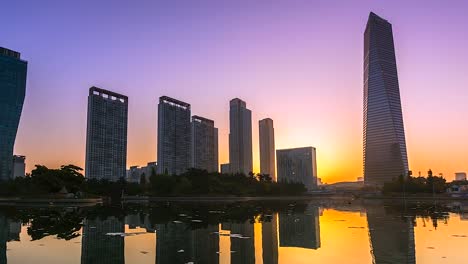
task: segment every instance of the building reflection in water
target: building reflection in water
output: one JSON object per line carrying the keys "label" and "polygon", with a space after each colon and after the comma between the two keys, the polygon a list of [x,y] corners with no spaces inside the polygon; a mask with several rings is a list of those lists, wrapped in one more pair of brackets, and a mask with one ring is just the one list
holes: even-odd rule
{"label": "building reflection in water", "polygon": [[222,223],[222,230],[230,230],[231,252],[231,264],[255,264],[255,250],[254,229],[254,225],[249,219],[244,222],[236,223],[235,222],[227,223]]}
{"label": "building reflection in water", "polygon": [[206,227],[192,229],[188,224],[182,223],[168,223],[166,224],[160,224],[156,225],[156,264],[167,264],[186,263],[190,262],[197,263],[219,263],[219,257],[217,253],[219,250],[219,237],[216,233],[219,229],[218,225],[209,225]]}
{"label": "building reflection in water", "polygon": [[367,208],[367,216],[373,261],[374,264],[396,263],[407,264],[416,264],[415,250],[414,227],[413,218],[409,217],[391,215],[386,213],[385,207],[382,205],[380,206],[371,206]]}
{"label": "building reflection in water", "polygon": [[4,215],[0,215],[0,264],[6,264],[7,262],[7,253],[6,255],[7,247],[7,242],[14,241],[20,241],[20,237],[19,237],[21,230],[21,222],[13,221],[5,216]]}
{"label": "building reflection in water", "polygon": [[88,219],[84,220],[82,243],[82,249],[81,264],[114,264],[125,263],[124,250],[124,237],[119,235],[106,235],[109,233],[123,233],[125,230],[124,222],[116,217],[111,216],[103,220],[99,218],[93,219]]}
{"label": "building reflection in water", "polygon": [[287,212],[283,212],[279,213],[279,243],[280,247],[296,247],[312,249],[319,249],[321,244],[320,239],[319,210],[319,207],[308,205],[305,212],[296,212],[292,209]]}
{"label": "building reflection in water", "polygon": [[278,227],[277,223],[278,219],[277,213],[270,216],[266,216],[262,224],[262,243],[263,251],[262,255],[263,259],[263,263],[268,264],[278,264],[278,233],[277,231]]}

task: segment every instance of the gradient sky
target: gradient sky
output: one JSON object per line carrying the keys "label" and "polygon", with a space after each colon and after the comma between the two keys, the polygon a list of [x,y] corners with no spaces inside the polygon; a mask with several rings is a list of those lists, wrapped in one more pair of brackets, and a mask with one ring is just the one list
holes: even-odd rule
{"label": "gradient sky", "polygon": [[450,181],[455,171],[468,171],[468,1],[384,1],[376,0],[264,1],[176,0],[166,1],[142,0],[130,1],[110,0],[106,1],[16,0],[3,7],[0,19],[0,45],[21,52],[22,58],[29,61],[27,93],[14,153],[27,156],[27,169],[31,170],[36,163],[52,167],[70,163],[84,166],[86,131],[87,96],[89,87],[94,85],[129,96],[128,165],[143,165],[156,159],[157,100],[159,96],[166,95],[191,103],[192,113],[214,119],[219,129],[220,163],[228,162],[228,122],[229,100],[237,96],[246,101],[253,114],[254,167],[258,170],[258,120],[267,117],[274,119],[277,149],[307,146],[317,147],[319,176],[325,182],[353,180],[362,174],[363,34],[369,12],[373,11],[393,24],[396,51],[410,168],[416,173],[432,168],[435,173],[443,173]]}

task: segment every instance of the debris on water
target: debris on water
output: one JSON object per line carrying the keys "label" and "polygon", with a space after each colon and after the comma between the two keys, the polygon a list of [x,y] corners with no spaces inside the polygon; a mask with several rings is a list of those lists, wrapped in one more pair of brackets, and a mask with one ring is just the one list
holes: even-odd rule
{"label": "debris on water", "polygon": [[296,223],[300,221],[301,220],[297,218],[297,219],[294,220],[295,223],[296,221]]}
{"label": "debris on water", "polygon": [[184,251],[185,250],[181,249],[177,251],[179,253],[183,253]]}
{"label": "debris on water", "polygon": [[202,220],[194,219],[190,221],[200,223],[202,222]]}
{"label": "debris on water", "polygon": [[274,215],[268,214],[263,215],[266,217],[272,217]]}
{"label": "debris on water", "polygon": [[231,234],[230,237],[233,238],[245,239],[249,239],[251,237],[244,236],[240,234]]}
{"label": "debris on water", "polygon": [[194,262],[186,262],[188,263],[184,263],[187,264],[194,264]]}
{"label": "debris on water", "polygon": [[225,212],[223,211],[219,211],[211,210],[213,211],[209,211],[209,213],[218,214],[222,214]]}
{"label": "debris on water", "polygon": [[215,234],[219,235],[221,233],[217,232],[213,232],[210,234]]}
{"label": "debris on water", "polygon": [[178,224],[184,223],[182,221],[174,220],[173,223]]}
{"label": "debris on water", "polygon": [[148,233],[146,232],[137,232],[131,233],[115,232],[109,232],[111,233],[106,233],[107,236],[119,236],[123,237],[128,236],[134,236]]}
{"label": "debris on water", "polygon": [[188,215],[185,214],[179,214],[179,216],[184,217]]}

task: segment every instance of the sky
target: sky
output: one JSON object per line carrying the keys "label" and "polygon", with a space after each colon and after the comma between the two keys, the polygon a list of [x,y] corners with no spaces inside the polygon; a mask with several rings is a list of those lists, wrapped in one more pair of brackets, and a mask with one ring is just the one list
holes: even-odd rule
{"label": "sky", "polygon": [[15,154],[27,155],[27,171],[39,164],[54,167],[70,163],[84,167],[86,134],[87,95],[89,87],[96,86],[129,96],[128,154],[127,166],[142,165],[156,160],[157,101],[159,97],[165,95],[190,103],[194,114],[213,119],[219,130],[219,163],[228,163],[229,100],[238,97],[247,102],[247,107],[252,110],[254,170],[259,171],[258,136],[258,120],[268,117],[274,119],[276,149],[313,146],[317,149],[318,176],[325,182],[352,181],[362,175],[363,35],[369,12],[373,11],[393,24],[401,96],[410,169],[417,175],[419,171],[425,176],[428,168],[452,181],[454,172],[468,171],[468,15],[468,1],[304,0],[246,0],[224,1],[216,0],[128,1],[112,0],[90,1],[15,0],[10,2],[0,17],[0,46],[19,51],[28,63],[27,93],[15,146]]}

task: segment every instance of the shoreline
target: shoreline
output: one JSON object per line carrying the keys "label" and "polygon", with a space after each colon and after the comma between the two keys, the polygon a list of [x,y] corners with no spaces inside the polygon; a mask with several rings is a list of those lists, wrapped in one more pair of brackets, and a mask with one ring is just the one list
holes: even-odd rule
{"label": "shoreline", "polygon": [[10,198],[0,198],[0,206],[17,205],[47,205],[52,206],[61,205],[74,206],[72,205],[83,206],[92,206],[103,203],[103,198],[88,198],[84,199],[64,198],[30,198],[12,197]]}

